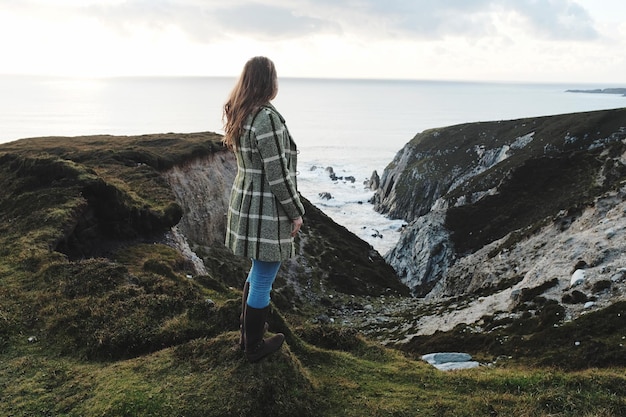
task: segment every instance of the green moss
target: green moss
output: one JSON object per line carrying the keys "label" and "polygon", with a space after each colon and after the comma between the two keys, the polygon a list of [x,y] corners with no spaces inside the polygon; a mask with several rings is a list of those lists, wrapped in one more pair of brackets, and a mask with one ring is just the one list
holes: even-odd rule
{"label": "green moss", "polygon": [[46,346],[63,354],[92,359],[113,359],[134,356],[153,351],[200,336],[215,334],[223,329],[222,324],[209,321],[210,317],[219,317],[221,307],[208,304],[201,288],[185,278],[175,274],[170,268],[166,274],[143,273],[136,275],[129,272],[126,268],[104,259],[92,259],[75,263],[50,265],[34,277],[30,293],[37,296],[34,310],[37,320],[32,329]]}
{"label": "green moss", "polygon": [[277,354],[258,364],[249,365],[235,347],[236,332],[214,338],[195,340],[141,357],[118,362],[85,364],[68,359],[34,355],[36,346],[30,345],[28,357],[5,356],[0,364],[0,386],[3,391],[0,414],[19,416],[34,415],[225,416],[247,415],[300,416],[387,416],[442,415],[471,416],[495,414],[506,415],[619,416],[626,410],[623,371],[593,370],[577,373],[564,373],[549,369],[541,370],[486,368],[444,374],[424,363],[412,361],[389,350],[386,363],[362,358],[343,352],[336,352],[309,347],[295,354],[288,344]]}
{"label": "green moss", "polygon": [[[195,248],[207,265],[208,275],[189,278],[191,269],[180,253],[158,242],[158,236],[177,220],[180,210],[158,171],[222,147],[216,134],[130,136],[126,137],[46,138],[0,145],[0,349],[0,415],[119,416],[339,416],[490,415],[624,415],[624,368],[608,368],[621,364],[619,308],[602,316],[589,315],[588,322],[560,324],[553,304],[533,296],[539,314],[525,318],[525,331],[508,335],[511,342],[466,331],[431,339],[430,346],[476,349],[484,358],[499,351],[526,360],[537,368],[506,365],[447,374],[415,359],[416,350],[406,354],[377,345],[353,330],[335,326],[315,326],[305,322],[315,310],[314,302],[331,294],[343,302],[355,294],[391,294],[401,298],[408,290],[397,282],[394,272],[370,246],[348,235],[307,202],[307,221],[297,243],[301,249],[297,265],[285,263],[276,290],[276,302],[268,319],[270,332],[282,332],[288,337],[281,351],[257,364],[248,364],[238,346],[241,287],[250,262],[232,257],[224,248]],[[574,337],[581,340],[581,348],[568,367],[553,358],[569,358],[566,348]],[[552,368],[579,369],[592,356],[591,365],[606,368],[577,372],[556,371]],[[302,284],[300,294],[283,289],[291,278]],[[559,335],[552,345],[548,341],[554,328]],[[588,326],[602,322],[592,333]]]}
{"label": "green moss", "polygon": [[440,351],[463,351],[476,355],[494,358],[501,356],[511,357],[513,361],[530,366],[544,366],[557,367],[567,370],[577,370],[592,367],[626,367],[626,360],[623,336],[626,331],[626,321],[622,320],[626,313],[626,302],[618,302],[607,308],[589,313],[572,322],[564,322],[564,309],[556,301],[534,298],[534,304],[518,318],[507,318],[496,320],[491,317],[484,317],[485,331],[477,332],[470,325],[458,325],[450,332],[437,332],[432,336],[416,336],[406,345],[400,348],[415,356]]}

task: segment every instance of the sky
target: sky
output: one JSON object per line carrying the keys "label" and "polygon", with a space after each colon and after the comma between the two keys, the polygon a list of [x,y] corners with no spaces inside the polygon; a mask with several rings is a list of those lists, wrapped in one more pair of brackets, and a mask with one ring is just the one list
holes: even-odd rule
{"label": "sky", "polygon": [[280,77],[347,78],[603,83],[626,87],[626,1],[618,0],[202,0],[0,0],[0,74],[34,74],[91,77],[114,76],[238,76],[246,60],[252,56],[265,55],[274,60]]}

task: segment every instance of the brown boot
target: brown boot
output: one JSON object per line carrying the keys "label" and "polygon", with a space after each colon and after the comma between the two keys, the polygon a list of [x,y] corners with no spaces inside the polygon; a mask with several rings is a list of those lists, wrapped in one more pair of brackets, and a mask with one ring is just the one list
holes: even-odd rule
{"label": "brown boot", "polygon": [[244,317],[245,347],[245,353],[248,361],[252,363],[260,360],[266,356],[280,349],[283,343],[285,338],[283,334],[279,333],[267,339],[263,339],[263,335],[265,331],[265,325],[267,316],[269,312],[269,306],[262,309],[257,309],[246,305]]}
{"label": "brown boot", "polygon": [[[244,323],[244,319],[245,309],[247,305],[247,301],[249,290],[249,283],[250,282],[246,281],[243,288],[242,300],[242,304],[240,318],[240,338],[239,342],[241,350],[245,352],[245,338]],[[267,321],[264,325],[264,334],[268,329],[268,324]]]}

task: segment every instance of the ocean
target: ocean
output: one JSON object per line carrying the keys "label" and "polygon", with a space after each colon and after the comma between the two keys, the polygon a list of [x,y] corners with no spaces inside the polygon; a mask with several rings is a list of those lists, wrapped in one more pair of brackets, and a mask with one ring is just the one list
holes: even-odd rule
{"label": "ocean", "polygon": [[[566,89],[590,89],[625,86],[593,84],[547,84],[390,80],[348,80],[281,78],[279,82],[279,94],[273,103],[284,116],[300,150],[298,186],[302,194],[337,222],[367,241],[383,255],[397,242],[402,221],[389,219],[376,213],[368,201],[374,193],[363,186],[375,169],[380,175],[397,152],[418,133],[427,129],[469,122],[503,120],[595,110],[626,107],[626,98],[619,95],[567,93]],[[0,143],[23,138],[45,136],[73,136],[99,134],[126,135],[173,132],[182,133],[207,131],[222,132],[221,107],[236,80],[232,77],[154,77],[76,78],[22,76],[0,76]],[[329,166],[341,180],[331,180],[328,171]]]}

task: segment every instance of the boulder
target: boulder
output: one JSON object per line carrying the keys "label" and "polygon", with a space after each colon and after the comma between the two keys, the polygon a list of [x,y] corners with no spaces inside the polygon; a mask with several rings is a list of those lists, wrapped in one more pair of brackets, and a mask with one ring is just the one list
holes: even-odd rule
{"label": "boulder", "polygon": [[364,184],[368,187],[367,188],[374,191],[378,189],[380,185],[380,178],[376,170],[374,170],[370,177],[370,179]]}
{"label": "boulder", "polygon": [[574,287],[583,284],[585,281],[585,271],[581,269],[577,269],[572,275],[570,281],[570,287]]}
{"label": "boulder", "polygon": [[472,356],[466,353],[448,352],[443,352],[439,353],[433,353],[424,355],[420,358],[438,369],[444,371],[477,368],[480,364],[476,361],[472,361]]}

